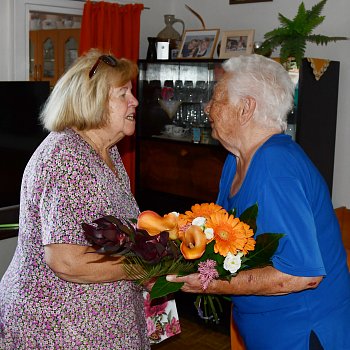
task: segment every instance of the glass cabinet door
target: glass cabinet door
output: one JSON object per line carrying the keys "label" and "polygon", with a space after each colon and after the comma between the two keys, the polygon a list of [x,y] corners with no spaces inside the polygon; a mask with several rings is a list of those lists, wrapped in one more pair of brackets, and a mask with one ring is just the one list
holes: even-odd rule
{"label": "glass cabinet door", "polygon": [[53,78],[55,75],[55,68],[56,64],[55,57],[55,51],[56,49],[51,38],[47,38],[43,43],[42,51],[43,63],[43,79],[48,78]]}
{"label": "glass cabinet door", "polygon": [[70,29],[35,30],[30,31],[29,58],[29,62],[30,80],[45,81],[49,81],[51,87],[53,87],[61,75],[68,69],[78,56],[78,51],[80,35],[80,28],[72,28]]}
{"label": "glass cabinet door", "polygon": [[211,137],[210,123],[205,112],[205,107],[211,97],[215,83],[222,72],[221,66],[222,60],[181,61],[149,62],[140,59],[139,66],[138,97],[140,101],[138,112],[140,116],[138,123],[139,136],[144,137],[175,139],[179,141],[202,143],[216,143]]}
{"label": "glass cabinet door", "polygon": [[58,56],[59,60],[59,69],[58,73],[59,77],[65,73],[72,64],[78,57],[78,52],[80,37],[80,28],[70,28],[68,29],[63,29],[59,30],[58,45],[60,49],[60,52]]}
{"label": "glass cabinet door", "polygon": [[64,71],[65,73],[68,69],[77,58],[78,56],[78,44],[77,40],[73,37],[69,37],[69,38],[64,44]]}
{"label": "glass cabinet door", "polygon": [[38,70],[38,80],[45,81],[49,81],[51,86],[53,86],[57,80],[58,72],[58,35],[57,30],[38,30],[37,33],[38,58],[37,62]]}

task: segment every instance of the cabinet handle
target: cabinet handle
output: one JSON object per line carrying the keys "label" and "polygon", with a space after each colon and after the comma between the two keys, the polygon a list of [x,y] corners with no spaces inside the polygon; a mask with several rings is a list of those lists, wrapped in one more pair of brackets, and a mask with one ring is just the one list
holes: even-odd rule
{"label": "cabinet handle", "polygon": [[34,81],[37,81],[37,65],[34,65],[34,70],[33,77]]}
{"label": "cabinet handle", "polygon": [[185,149],[181,149],[180,151],[180,155],[183,157],[187,156],[189,152],[189,151]]}

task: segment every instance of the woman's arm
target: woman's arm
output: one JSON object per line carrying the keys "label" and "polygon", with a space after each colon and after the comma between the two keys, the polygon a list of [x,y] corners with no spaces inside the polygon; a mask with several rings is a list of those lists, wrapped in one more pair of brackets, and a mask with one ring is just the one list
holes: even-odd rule
{"label": "woman's arm", "polygon": [[81,283],[98,283],[111,282],[128,278],[127,277],[121,263],[122,258],[118,257],[111,257],[103,254],[93,253],[96,251],[93,247],[70,244],[49,244],[44,247],[45,256],[45,260],[48,265],[58,277],[70,282]]}
{"label": "woman's arm", "polygon": [[232,277],[230,281],[218,280],[213,280],[205,291],[202,290],[199,278],[199,274],[193,274],[182,277],[177,277],[173,275],[169,275],[167,279],[172,282],[184,282],[182,289],[184,292],[195,293],[221,294],[238,295],[264,295],[266,296],[281,295],[297,292],[308,289],[313,289],[317,287],[323,278],[322,276],[312,277],[302,277],[289,275],[279,271],[271,266],[253,269],[242,271],[236,276]]}

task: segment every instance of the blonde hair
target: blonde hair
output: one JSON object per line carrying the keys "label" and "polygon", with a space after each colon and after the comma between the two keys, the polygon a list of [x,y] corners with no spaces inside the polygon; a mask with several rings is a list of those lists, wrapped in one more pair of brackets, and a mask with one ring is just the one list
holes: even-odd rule
{"label": "blonde hair", "polygon": [[109,92],[112,87],[120,87],[136,77],[138,73],[137,65],[133,62],[124,58],[116,59],[116,66],[110,66],[101,60],[93,76],[89,79],[89,73],[92,67],[103,53],[96,49],[92,49],[77,59],[71,68],[62,76],[54,87],[40,115],[40,119],[45,129],[52,131],[61,131],[68,127],[75,127],[79,130],[86,130],[105,126],[109,120],[108,106]]}

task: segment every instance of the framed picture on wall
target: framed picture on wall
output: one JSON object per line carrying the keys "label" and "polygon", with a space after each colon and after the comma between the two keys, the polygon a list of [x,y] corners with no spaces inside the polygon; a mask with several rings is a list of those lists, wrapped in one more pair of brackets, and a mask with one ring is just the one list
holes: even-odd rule
{"label": "framed picture on wall", "polygon": [[183,38],[177,58],[182,59],[212,59],[214,51],[219,34],[219,29],[206,29],[204,30],[186,30],[183,36]]}
{"label": "framed picture on wall", "polygon": [[271,2],[274,0],[230,0],[229,4],[236,4],[249,3],[266,2]]}
{"label": "framed picture on wall", "polygon": [[254,29],[247,30],[227,31],[223,32],[221,43],[219,58],[225,59],[234,56],[244,55],[251,54],[253,51]]}

